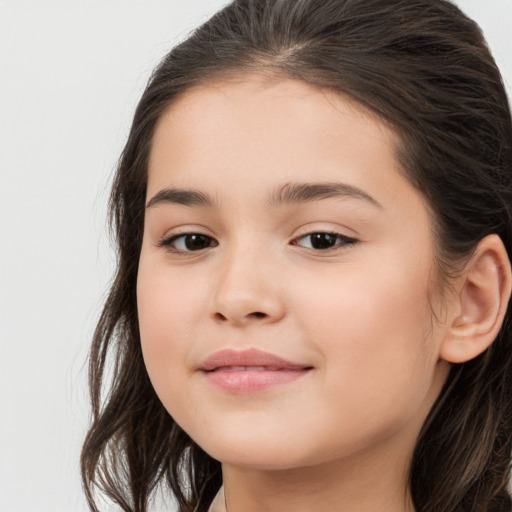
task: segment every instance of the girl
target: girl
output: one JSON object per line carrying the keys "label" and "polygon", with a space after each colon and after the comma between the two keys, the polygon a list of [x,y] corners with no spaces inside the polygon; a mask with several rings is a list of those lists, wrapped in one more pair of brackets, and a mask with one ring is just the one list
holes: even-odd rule
{"label": "girl", "polygon": [[[218,13],[167,56],[153,74],[140,102],[113,186],[110,210],[119,247],[119,268],[92,343],[90,381],[94,419],[83,448],[82,471],[90,508],[96,511],[95,486],[126,511],[144,512],[156,487],[170,489],[180,511],[511,512],[511,500],[507,488],[512,446],[512,347],[510,314],[512,230],[512,120],[500,75],[477,26],[446,0],[236,0]],[[111,380],[105,381],[108,357],[115,360]]]}

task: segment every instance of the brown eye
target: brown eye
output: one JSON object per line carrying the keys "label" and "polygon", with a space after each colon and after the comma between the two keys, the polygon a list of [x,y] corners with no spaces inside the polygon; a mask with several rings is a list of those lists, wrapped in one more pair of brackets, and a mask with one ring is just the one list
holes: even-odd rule
{"label": "brown eye", "polygon": [[336,245],[337,236],[329,233],[313,233],[315,234],[309,235],[312,248],[317,249],[327,249],[332,247]]}
{"label": "brown eye", "polygon": [[306,234],[295,241],[295,245],[299,245],[306,248],[316,250],[326,250],[341,246],[348,245],[356,243],[357,240],[337,233],[321,232]]}
{"label": "brown eye", "polygon": [[162,242],[161,245],[177,252],[187,252],[200,251],[218,245],[215,239],[204,234],[192,233],[184,234],[176,235]]}

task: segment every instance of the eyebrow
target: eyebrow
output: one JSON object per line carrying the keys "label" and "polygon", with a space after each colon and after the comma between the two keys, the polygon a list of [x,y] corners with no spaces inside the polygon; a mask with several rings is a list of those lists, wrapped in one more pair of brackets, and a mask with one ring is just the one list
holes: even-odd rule
{"label": "eyebrow", "polygon": [[150,208],[156,205],[164,203],[180,204],[187,206],[194,206],[213,207],[215,202],[211,197],[204,193],[199,191],[175,188],[166,188],[161,190],[150,199],[146,205],[146,208]]}
{"label": "eyebrow", "polygon": [[374,198],[361,189],[355,186],[340,182],[329,182],[325,183],[287,183],[275,191],[270,198],[269,202],[273,206],[278,206],[284,203],[300,203],[336,197],[345,197],[359,199],[367,202],[374,206],[383,209],[382,205]]}
{"label": "eyebrow", "polygon": [[[381,208],[383,207],[378,201],[361,189],[355,186],[339,182],[330,182],[326,183],[288,183],[278,188],[268,199],[268,203],[273,207],[277,207],[283,204],[295,204],[336,197],[344,197],[359,199],[365,201],[374,206]],[[166,203],[177,204],[188,206],[197,206],[213,208],[216,202],[212,197],[200,191],[196,190],[173,188],[165,188],[156,193],[146,204],[146,208],[150,208],[157,205]]]}

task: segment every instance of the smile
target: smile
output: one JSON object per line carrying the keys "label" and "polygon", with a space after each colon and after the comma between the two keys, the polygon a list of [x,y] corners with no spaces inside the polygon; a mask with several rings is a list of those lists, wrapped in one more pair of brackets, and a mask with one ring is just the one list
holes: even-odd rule
{"label": "smile", "polygon": [[227,366],[225,367],[220,367],[213,370],[211,371],[278,371],[282,369],[278,367],[253,366],[235,366],[233,367]]}
{"label": "smile", "polygon": [[260,391],[276,386],[292,382],[308,374],[313,367],[292,362],[272,354],[255,349],[240,351],[228,349],[214,353],[206,359],[198,369],[202,372],[208,382],[217,388],[230,393],[252,393]]}

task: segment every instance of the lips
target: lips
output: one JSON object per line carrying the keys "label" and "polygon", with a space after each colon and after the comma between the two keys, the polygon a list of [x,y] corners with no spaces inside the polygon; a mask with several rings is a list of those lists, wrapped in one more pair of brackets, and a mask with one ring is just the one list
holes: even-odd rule
{"label": "lips", "polygon": [[305,376],[313,367],[289,361],[270,353],[254,349],[239,351],[226,349],[217,352],[208,357],[198,368],[204,375],[209,383],[222,390],[233,393],[248,393],[260,391],[274,386],[286,384]]}
{"label": "lips", "polygon": [[237,351],[230,349],[226,349],[214,353],[205,360],[200,366],[200,370],[207,371],[213,371],[221,369],[230,369],[233,371],[250,368],[256,369],[277,370],[294,370],[307,368],[307,366],[291,362],[272,354],[256,349],[250,349],[242,351]]}

